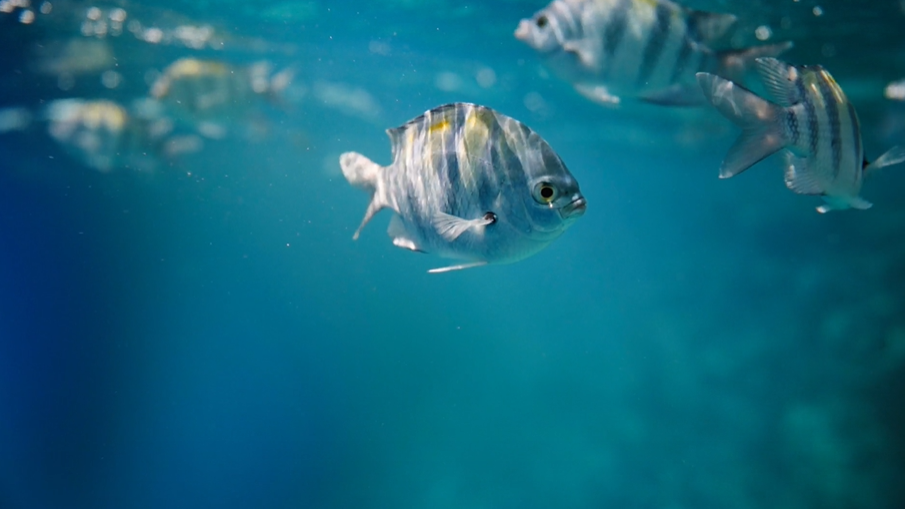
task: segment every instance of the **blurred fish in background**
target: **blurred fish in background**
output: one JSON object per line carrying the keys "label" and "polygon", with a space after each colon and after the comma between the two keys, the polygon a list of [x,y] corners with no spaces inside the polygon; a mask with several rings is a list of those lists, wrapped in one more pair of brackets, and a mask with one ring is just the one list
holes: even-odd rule
{"label": "blurred fish in background", "polygon": [[195,125],[200,133],[211,138],[223,138],[231,128],[235,130],[261,107],[260,100],[278,104],[283,102],[282,94],[291,83],[294,73],[294,69],[288,68],[275,72],[271,63],[263,61],[243,66],[232,65],[221,61],[209,61],[192,58],[182,58],[167,66],[151,87],[150,95],[164,105],[177,118]]}
{"label": "blurred fish in background", "polygon": [[201,139],[195,135],[174,135],[173,121],[166,117],[152,104],[145,101],[137,101],[130,109],[108,100],[61,99],[50,102],[41,116],[47,124],[47,131],[68,153],[89,167],[102,171],[108,171],[118,168],[152,171],[165,162],[172,162],[176,156],[199,151],[202,146]]}
{"label": "blurred fish in background", "polygon": [[694,81],[695,72],[710,71],[740,79],[756,57],[780,55],[791,47],[791,43],[781,43],[747,48],[717,51],[710,44],[724,37],[737,18],[733,15],[692,10],[667,0],[555,0],[530,19],[522,19],[515,32],[515,37],[537,51],[554,71],[572,84],[580,94],[600,104],[617,105],[624,99],[639,99],[646,102],[669,106],[699,105],[704,101]]}

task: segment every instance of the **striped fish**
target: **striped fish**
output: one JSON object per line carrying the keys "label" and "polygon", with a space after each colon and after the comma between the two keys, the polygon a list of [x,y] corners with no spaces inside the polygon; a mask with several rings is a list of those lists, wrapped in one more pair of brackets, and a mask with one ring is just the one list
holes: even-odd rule
{"label": "striped fish", "polygon": [[120,168],[128,168],[146,171],[154,170],[162,161],[187,152],[192,152],[200,149],[200,140],[190,135],[174,136],[172,121],[147,110],[143,106],[130,109],[113,101],[103,100],[60,99],[49,103],[40,117],[47,122],[48,134],[63,147],[68,154],[91,168],[104,172]]}
{"label": "striped fish", "polygon": [[218,61],[181,58],[168,65],[151,87],[151,97],[165,104],[177,118],[198,125],[202,133],[215,138],[225,135],[227,128],[225,124],[233,122],[258,105],[261,98],[279,102],[282,93],[291,83],[294,72],[290,67],[274,74],[271,64],[264,61],[245,66],[234,65]]}
{"label": "striped fish", "polygon": [[557,154],[539,135],[520,122],[486,107],[467,103],[457,103],[437,107],[399,127],[387,131],[392,144],[393,163],[383,168],[359,153],[349,152],[339,157],[343,173],[350,184],[370,192],[371,200],[363,220],[353,237],[357,239],[362,229],[379,210],[388,208],[395,212],[388,229],[394,245],[415,251],[434,253],[444,257],[465,260],[464,264],[430,270],[437,273],[495,263],[513,262],[537,253],[561,235],[587,208],[578,184]]}
{"label": "striped fish", "polygon": [[772,101],[761,98],[736,83],[708,73],[698,73],[698,80],[705,96],[722,114],[742,128],[742,133],[729,151],[720,170],[720,178],[728,178],[738,174],[770,155],[784,148],[786,161],[785,180],[787,187],[798,194],[821,195],[826,202],[816,209],[822,213],[849,208],[868,209],[872,204],[859,196],[864,177],[876,169],[905,161],[905,147],[895,146],[870,164],[865,158],[862,145],[860,124],[854,107],[831,75],[821,66],[794,66],[772,58],[759,58],[756,66]]}
{"label": "striped fish", "polygon": [[637,98],[650,103],[677,106],[703,104],[703,98],[695,82],[695,72],[710,71],[723,75],[741,76],[749,63],[759,56],[776,56],[792,46],[786,43],[720,52],[713,50],[707,45],[725,34],[737,18],[731,15],[691,10],[668,0],[555,0],[530,19],[523,19],[515,32],[515,37],[541,53],[554,71],[573,84],[578,92],[590,99],[603,104],[619,104],[623,98]]}

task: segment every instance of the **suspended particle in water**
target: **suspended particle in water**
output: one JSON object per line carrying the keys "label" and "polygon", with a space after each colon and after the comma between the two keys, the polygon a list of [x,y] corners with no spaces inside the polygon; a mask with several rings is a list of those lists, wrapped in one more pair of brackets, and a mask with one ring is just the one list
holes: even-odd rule
{"label": "suspended particle in water", "polygon": [[52,10],[52,6],[51,2],[47,1],[45,1],[40,5],[39,10],[41,14],[49,14]]}
{"label": "suspended particle in water", "polygon": [[94,21],[96,21],[101,18],[102,12],[99,8],[91,6],[87,11],[86,14],[87,19]]}
{"label": "suspended particle in water", "polygon": [[33,11],[29,9],[21,11],[19,18],[20,23],[25,24],[30,24],[35,20],[35,15]]}
{"label": "suspended particle in water", "polygon": [[111,70],[107,70],[102,74],[101,78],[101,82],[106,88],[111,89],[117,88],[121,84],[122,80],[122,75],[116,71]]}
{"label": "suspended particle in water", "polygon": [[815,6],[812,10],[814,16],[819,17],[823,15],[824,13],[823,9],[819,6]]}
{"label": "suspended particle in water", "polygon": [[758,27],[755,31],[755,35],[758,40],[765,41],[769,39],[772,35],[772,30],[767,25],[763,25]]}
{"label": "suspended particle in water", "polygon": [[488,67],[482,67],[477,73],[475,77],[478,84],[483,88],[487,89],[492,87],[496,83],[497,79],[495,72],[492,68]]}

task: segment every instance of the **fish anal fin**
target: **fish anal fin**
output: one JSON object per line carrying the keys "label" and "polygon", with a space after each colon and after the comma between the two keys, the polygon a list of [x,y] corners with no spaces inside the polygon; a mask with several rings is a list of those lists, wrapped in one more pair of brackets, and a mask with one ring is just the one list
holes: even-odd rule
{"label": "fish anal fin", "polygon": [[798,194],[809,195],[821,195],[825,193],[822,185],[817,179],[814,173],[808,170],[807,159],[795,156],[790,153],[787,156],[787,164],[785,172],[785,182],[787,187],[794,192]]}
{"label": "fish anal fin", "polygon": [[391,218],[387,232],[392,239],[394,245],[398,247],[417,252],[425,253],[412,238],[401,219],[398,215],[395,215]]}
{"label": "fish anal fin", "polygon": [[483,266],[488,264],[486,261],[479,261],[470,263],[456,265],[433,269],[431,269],[427,272],[432,274],[443,273],[461,270]]}

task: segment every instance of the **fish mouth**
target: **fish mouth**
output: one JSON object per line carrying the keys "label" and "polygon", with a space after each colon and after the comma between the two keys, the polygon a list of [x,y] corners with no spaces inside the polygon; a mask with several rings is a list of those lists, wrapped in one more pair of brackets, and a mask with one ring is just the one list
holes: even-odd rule
{"label": "fish mouth", "polygon": [[587,202],[585,198],[580,195],[576,197],[568,204],[561,209],[561,216],[564,218],[578,218],[586,212]]}

